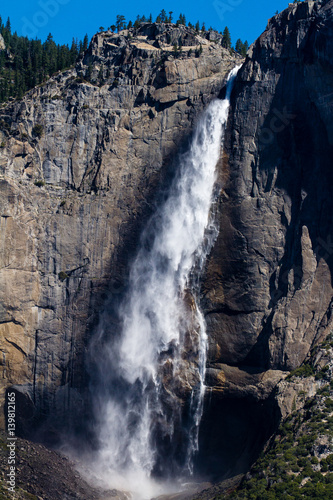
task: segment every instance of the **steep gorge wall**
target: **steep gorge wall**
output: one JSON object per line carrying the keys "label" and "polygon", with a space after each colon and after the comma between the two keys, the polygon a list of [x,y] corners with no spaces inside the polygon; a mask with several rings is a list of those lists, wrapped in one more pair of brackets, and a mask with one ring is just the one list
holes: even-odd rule
{"label": "steep gorge wall", "polygon": [[[274,400],[274,386],[305,360],[313,346],[330,333],[332,326],[332,289],[333,137],[332,133],[333,33],[333,1],[292,4],[280,14],[271,19],[266,30],[250,49],[245,63],[239,72],[233,95],[223,162],[220,167],[221,191],[218,210],[220,233],[208,263],[202,289],[202,302],[208,327],[209,345],[208,392],[205,417],[209,434],[202,436],[203,446],[213,445],[216,450],[228,449],[228,453],[221,452],[221,464],[209,464],[227,475],[246,470],[246,460],[251,461],[279,420],[280,411]],[[215,417],[220,410],[222,419]]]}
{"label": "steep gorge wall", "polygon": [[[0,226],[1,232],[0,265],[0,348],[2,352],[1,398],[5,388],[16,385],[24,432],[31,431],[34,423],[41,425],[47,419],[47,437],[51,437],[53,426],[65,426],[78,415],[85,418],[85,411],[89,412],[83,393],[87,385],[85,355],[92,331],[106,302],[113,304],[126,283],[127,263],[134,251],[144,222],[154,208],[156,192],[172,173],[172,159],[191,132],[195,120],[210,100],[218,95],[229,72],[240,59],[221,47],[221,37],[210,34],[204,39],[187,28],[145,24],[139,29],[117,35],[107,32],[96,35],[82,61],[73,69],[52,77],[46,84],[31,91],[22,100],[0,108]],[[182,54],[173,55],[173,43],[183,44]]]}

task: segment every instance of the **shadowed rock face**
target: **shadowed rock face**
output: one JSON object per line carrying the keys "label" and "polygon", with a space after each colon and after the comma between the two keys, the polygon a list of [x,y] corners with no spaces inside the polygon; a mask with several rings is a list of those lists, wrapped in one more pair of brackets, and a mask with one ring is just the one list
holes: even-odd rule
{"label": "shadowed rock face", "polygon": [[[1,236],[0,259],[0,347],[3,354],[1,388],[13,386],[26,398],[24,415],[28,420],[20,423],[24,434],[36,421],[40,427],[46,420],[46,433],[49,438],[52,430],[86,418],[89,413],[84,395],[88,380],[84,361],[92,330],[108,298],[108,306],[116,303],[125,286],[128,260],[135,251],[141,230],[156,201],[156,193],[173,174],[172,159],[188,138],[197,117],[210,101],[219,94],[229,72],[241,58],[221,48],[221,37],[214,41],[202,38],[187,28],[145,24],[140,30],[115,34],[108,32],[96,35],[83,59],[75,68],[54,76],[44,85],[29,92],[22,100],[0,108],[0,226]],[[183,44],[183,52],[174,57],[172,42]],[[202,54],[194,52],[202,44]],[[117,328],[110,324],[110,334]]]}
{"label": "shadowed rock face", "polygon": [[[307,356],[312,346],[331,331],[333,250],[332,243],[333,131],[332,127],[333,39],[333,1],[323,3],[305,2],[293,5],[270,20],[266,30],[251,48],[235,84],[223,160],[220,167],[221,192],[217,212],[220,233],[207,266],[202,288],[202,301],[208,327],[209,345],[209,365],[207,382],[211,388],[210,401],[225,399],[225,411],[240,400],[249,402],[237,426],[229,425],[230,433],[224,429],[228,442],[237,442],[236,437],[255,415],[262,421],[262,431],[266,432],[267,415],[271,415],[269,426],[276,418],[276,410],[268,397],[274,387],[286,372],[299,366]],[[251,456],[251,446],[243,443],[229,457],[237,469],[242,452]],[[213,412],[207,397],[206,416]],[[260,404],[263,408],[262,414],[256,413]]]}

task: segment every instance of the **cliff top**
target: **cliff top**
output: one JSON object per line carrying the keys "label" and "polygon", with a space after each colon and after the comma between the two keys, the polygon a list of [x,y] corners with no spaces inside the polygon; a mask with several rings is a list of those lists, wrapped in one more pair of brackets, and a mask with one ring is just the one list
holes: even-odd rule
{"label": "cliff top", "polygon": [[[88,49],[77,66],[78,71],[82,70],[82,66],[87,66],[97,63],[119,66],[129,63],[132,55],[139,59],[162,57],[164,61],[191,57],[198,58],[202,55],[218,53],[227,58],[231,55],[237,60],[243,58],[236,52],[223,46],[223,36],[215,31],[198,32],[191,28],[181,25],[158,23],[141,23],[139,27],[126,29],[116,33],[109,30],[97,33],[93,38]],[[159,58],[157,62],[161,64]]]}
{"label": "cliff top", "polygon": [[113,40],[118,45],[117,40],[122,39],[124,36],[134,44],[141,40],[157,49],[170,51],[176,43],[178,47],[183,47],[188,49],[200,45],[209,45],[211,41],[221,46],[223,42],[223,36],[216,31],[212,30],[208,31],[196,31],[192,28],[182,25],[158,23],[150,23],[146,22],[141,24],[136,28],[132,28],[123,30],[118,33],[115,33],[109,30],[98,33],[93,37],[92,42],[99,36],[103,36]]}

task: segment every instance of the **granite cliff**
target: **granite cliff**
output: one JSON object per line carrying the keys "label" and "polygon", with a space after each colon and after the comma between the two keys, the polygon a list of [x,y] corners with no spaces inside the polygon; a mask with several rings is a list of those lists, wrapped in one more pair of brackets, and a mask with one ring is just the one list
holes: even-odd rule
{"label": "granite cliff", "polygon": [[[0,335],[2,358],[2,404],[5,388],[15,385],[22,417],[22,434],[46,423],[46,436],[50,439],[52,432],[83,414],[87,406],[84,395],[87,385],[85,354],[92,329],[105,305],[115,302],[126,284],[127,263],[135,250],[144,221],[154,209],[156,193],[172,176],[172,159],[187,140],[197,117],[209,102],[220,93],[229,72],[241,58],[222,48],[220,34],[209,33],[202,37],[184,26],[146,24],[138,28],[116,34],[105,32],[95,35],[84,57],[75,68],[53,76],[47,83],[29,92],[22,100],[2,107],[0,111],[1,254]],[[182,47],[175,53],[174,44]]]}
{"label": "granite cliff", "polygon": [[[196,118],[211,99],[222,95],[227,72],[240,61],[238,57],[221,48],[221,39],[212,33],[204,39],[184,27],[165,27],[145,24],[137,31],[97,34],[81,62],[74,69],[52,77],[48,83],[28,93],[25,98],[0,109],[1,235],[0,343],[3,354],[3,388],[15,385],[25,417],[21,422],[22,432],[44,425],[47,435],[68,424],[67,419],[79,414],[85,418],[88,375],[84,367],[84,354],[99,314],[116,301],[126,283],[127,263],[133,254],[144,222],[154,209],[156,195],[172,176],[172,161],[189,136]],[[294,3],[270,20],[266,30],[252,46],[237,78],[233,92],[225,146],[218,168],[220,193],[214,209],[220,232],[202,277],[201,306],[206,319],[209,342],[206,403],[202,424],[200,471],[227,478],[246,471],[276,428],[279,419],[292,410],[286,375],[305,361],[312,348],[331,332],[332,288],[332,160],[333,1]],[[182,51],[175,55],[173,45],[181,41]]]}
{"label": "granite cliff", "polygon": [[[208,441],[217,450],[227,449],[218,466],[223,463],[227,476],[233,465],[239,473],[243,468],[242,458],[253,456],[262,436],[269,436],[287,405],[291,409],[290,395],[276,405],[273,387],[308,357],[310,350],[330,332],[332,327],[332,168],[332,44],[333,2],[309,2],[294,4],[270,20],[266,30],[251,47],[245,63],[239,72],[232,99],[228,135],[220,171],[221,192],[218,211],[220,234],[210,257],[202,287],[203,301],[210,340],[208,382],[212,389],[212,405],[204,414],[215,440]],[[219,421],[215,418],[217,411],[223,415]],[[212,461],[206,468],[214,468],[216,462]]]}

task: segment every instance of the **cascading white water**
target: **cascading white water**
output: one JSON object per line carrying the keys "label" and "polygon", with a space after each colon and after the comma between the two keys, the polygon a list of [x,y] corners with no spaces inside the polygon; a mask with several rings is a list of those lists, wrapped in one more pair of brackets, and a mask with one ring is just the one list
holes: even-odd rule
{"label": "cascading white water", "polygon": [[201,269],[212,243],[205,233],[208,223],[215,177],[215,169],[220,153],[223,131],[227,120],[230,94],[233,80],[237,73],[237,67],[229,74],[226,99],[212,101],[197,124],[189,150],[179,158],[179,168],[169,192],[169,196],[151,219],[141,238],[141,245],[130,271],[128,292],[120,307],[121,333],[111,336],[113,340],[104,346],[104,357],[100,361],[102,376],[108,372],[106,379],[109,386],[96,397],[98,407],[100,431],[100,449],[94,464],[109,485],[134,492],[133,498],[148,498],[161,492],[158,485],[149,478],[158,461],[157,453],[158,443],[163,443],[163,449],[170,450],[174,445],[175,421],[182,422],[180,403],[186,392],[189,396],[185,436],[182,440],[183,467],[191,473],[193,456],[198,449],[198,431],[203,409],[204,383],[206,359],[206,336],[204,319],[195,302],[194,293],[190,285],[191,270],[195,264]]}

